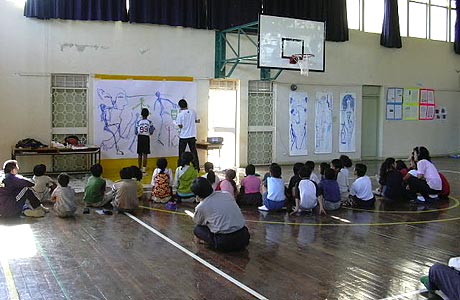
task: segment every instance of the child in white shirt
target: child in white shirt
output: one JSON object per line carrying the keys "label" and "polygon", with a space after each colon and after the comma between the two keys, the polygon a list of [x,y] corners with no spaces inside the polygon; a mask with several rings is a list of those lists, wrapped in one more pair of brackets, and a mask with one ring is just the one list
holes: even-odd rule
{"label": "child in white shirt", "polygon": [[317,192],[317,186],[315,182],[310,179],[311,174],[311,170],[308,166],[304,166],[299,170],[299,174],[301,181],[297,185],[295,194],[296,194],[295,200],[296,206],[292,212],[300,214],[303,211],[312,211],[316,212],[319,210],[320,213],[325,213],[322,202],[318,201]]}
{"label": "child in white shirt", "polygon": [[349,195],[348,171],[347,169],[343,168],[342,162],[338,159],[333,159],[331,162],[331,168],[335,170],[337,177],[337,182],[339,186],[341,198],[341,202],[344,203],[348,202]]}
{"label": "child in white shirt", "polygon": [[359,163],[355,165],[355,174],[357,178],[353,183],[350,189],[350,197],[352,200],[352,206],[357,208],[368,209],[373,209],[375,202],[375,197],[372,191],[372,185],[371,181],[369,177],[365,175],[367,171],[366,165]]}
{"label": "child in white shirt", "polygon": [[70,180],[69,176],[65,173],[61,173],[58,177],[59,186],[54,190],[52,194],[51,199],[54,203],[54,209],[57,215],[62,218],[69,217],[73,217],[77,209],[77,205],[75,197],[75,192],[72,188],[68,186]]}
{"label": "child in white shirt", "polygon": [[49,202],[51,198],[51,192],[56,188],[56,184],[54,180],[52,180],[49,176],[45,175],[46,171],[46,166],[43,164],[39,164],[34,167],[33,171],[34,175],[32,179],[34,183],[34,185],[32,188],[35,194],[40,201],[41,202]]}

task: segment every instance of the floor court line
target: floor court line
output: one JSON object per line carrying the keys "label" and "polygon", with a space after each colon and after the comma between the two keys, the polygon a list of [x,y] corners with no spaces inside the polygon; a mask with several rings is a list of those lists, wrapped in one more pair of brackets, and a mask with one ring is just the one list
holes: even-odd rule
{"label": "floor court line", "polygon": [[269,299],[262,295],[240,282],[203,259],[174,241],[172,240],[155,229],[141,220],[134,216],[129,213],[124,214],[150,231],[166,241],[205,266],[226,279],[247,292],[256,298],[261,299],[267,300]]}
{"label": "floor court line", "polygon": [[427,292],[427,289],[423,288],[425,289],[421,289],[405,293],[398,295],[385,298],[379,299],[382,300],[393,300],[402,299],[408,296],[410,296],[418,294],[425,292]]}

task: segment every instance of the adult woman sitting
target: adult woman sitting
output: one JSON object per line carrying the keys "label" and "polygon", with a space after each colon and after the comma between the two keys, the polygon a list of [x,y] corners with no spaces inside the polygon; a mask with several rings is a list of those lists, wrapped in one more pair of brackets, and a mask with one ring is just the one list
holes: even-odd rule
{"label": "adult woman sitting", "polygon": [[410,191],[414,193],[420,193],[422,197],[416,198],[420,201],[430,201],[431,198],[437,198],[437,195],[441,192],[442,188],[442,182],[438,171],[431,161],[431,158],[428,149],[422,146],[413,148],[412,156],[417,168],[416,172],[409,172],[414,176],[410,176],[407,180]]}

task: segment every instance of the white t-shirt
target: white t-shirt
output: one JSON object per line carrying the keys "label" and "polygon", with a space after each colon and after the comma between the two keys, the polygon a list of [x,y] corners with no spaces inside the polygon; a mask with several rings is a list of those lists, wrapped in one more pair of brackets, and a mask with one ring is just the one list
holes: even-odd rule
{"label": "white t-shirt", "polygon": [[137,123],[135,133],[138,135],[143,135],[148,136],[152,134],[153,134],[153,130],[154,130],[152,121],[151,121],[147,119],[140,119]]}
{"label": "white t-shirt", "polygon": [[317,204],[318,203],[316,193],[316,187],[314,183],[310,180],[306,179],[304,179],[299,182],[298,186],[300,195],[300,207],[304,209],[313,209]]}
{"label": "white t-shirt", "polygon": [[284,181],[280,178],[271,177],[267,177],[267,198],[272,201],[284,201],[285,199],[285,194]]}
{"label": "white t-shirt", "polygon": [[355,180],[351,186],[350,190],[350,194],[364,201],[371,200],[374,196],[372,190],[372,184],[370,178],[367,176],[362,176],[364,177],[359,177]]}
{"label": "white t-shirt", "polygon": [[442,190],[442,182],[438,172],[435,166],[429,161],[425,159],[423,159],[417,162],[417,170],[418,174],[422,174],[426,180],[430,188],[434,190]]}
{"label": "white t-shirt", "polygon": [[320,180],[317,174],[313,172],[312,172],[310,176],[310,180],[311,180],[318,184],[320,183]]}
{"label": "white t-shirt", "polygon": [[338,172],[337,177],[337,182],[339,186],[341,194],[342,193],[347,192],[349,191],[348,174],[348,170],[347,170],[344,168],[343,168]]}
{"label": "white t-shirt", "polygon": [[191,109],[186,109],[180,111],[176,119],[176,124],[179,125],[177,126],[182,125],[182,129],[181,127],[180,130],[179,138],[184,138],[182,139],[196,137],[197,133],[196,126],[196,121],[197,119],[195,111]]}

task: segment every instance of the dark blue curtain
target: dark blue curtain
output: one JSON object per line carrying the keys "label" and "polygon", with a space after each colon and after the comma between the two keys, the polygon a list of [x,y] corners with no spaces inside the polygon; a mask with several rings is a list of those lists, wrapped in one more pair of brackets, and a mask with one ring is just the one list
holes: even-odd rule
{"label": "dark blue curtain", "polygon": [[208,19],[208,29],[212,29],[221,30],[258,21],[258,17],[261,10],[261,6],[262,0],[207,0],[208,5],[207,10],[209,18]]}
{"label": "dark blue curtain", "polygon": [[326,41],[345,41],[349,40],[346,4],[346,0],[263,0],[263,13],[269,15],[287,17],[317,21],[324,21],[326,25]]}
{"label": "dark blue curtain", "polygon": [[400,33],[399,21],[398,6],[398,0],[384,0],[384,17],[381,36],[380,39],[380,44],[385,47],[390,48],[402,48],[402,43]]}
{"label": "dark blue curtain", "polygon": [[455,30],[454,49],[455,53],[460,54],[460,0],[456,0],[456,15]]}
{"label": "dark blue curtain", "polygon": [[202,29],[207,28],[207,24],[206,20],[207,16],[206,7],[207,5],[206,0],[129,0],[130,5],[129,14],[129,21],[136,23],[147,23],[189,27]]}
{"label": "dark blue curtain", "polygon": [[126,0],[27,0],[24,9],[24,14],[26,17],[30,17],[42,19],[59,19],[82,20],[93,20],[116,21],[127,21]]}

